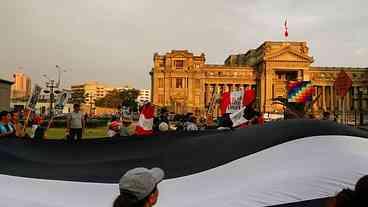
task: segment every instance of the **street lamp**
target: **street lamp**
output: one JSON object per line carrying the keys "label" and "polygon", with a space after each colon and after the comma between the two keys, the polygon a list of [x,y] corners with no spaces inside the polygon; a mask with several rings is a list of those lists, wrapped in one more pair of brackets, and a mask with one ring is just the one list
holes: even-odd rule
{"label": "street lamp", "polygon": [[[363,125],[364,123],[364,118],[363,107],[363,103],[364,99],[366,102],[368,99],[368,92],[366,90],[362,91],[361,88],[358,88],[358,92],[357,96],[353,98],[353,102],[358,101],[358,109],[360,114],[359,119],[359,125]],[[355,118],[356,116],[357,110],[356,112],[355,110]]]}
{"label": "street lamp", "polygon": [[46,88],[50,89],[48,90],[43,90],[44,93],[49,94],[50,100],[49,114],[50,118],[52,117],[53,113],[53,104],[55,101],[55,94],[57,94],[61,93],[61,91],[56,89],[58,88],[55,82],[55,80],[51,80],[47,82],[46,83]]}
{"label": "street lamp", "polygon": [[86,97],[88,98],[90,106],[90,116],[92,116],[92,113],[93,105],[96,100],[95,98],[94,100],[94,96],[93,93],[86,93]]}

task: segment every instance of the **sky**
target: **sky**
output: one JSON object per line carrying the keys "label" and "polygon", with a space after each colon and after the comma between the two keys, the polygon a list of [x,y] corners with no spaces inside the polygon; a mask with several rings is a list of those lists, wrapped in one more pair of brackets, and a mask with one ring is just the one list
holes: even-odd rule
{"label": "sky", "polygon": [[283,41],[283,24],[287,17],[290,41],[307,41],[311,54],[315,59],[314,66],[337,66],[368,67],[367,57],[368,53],[368,11],[368,1],[364,0],[341,1],[337,0],[293,0],[256,0],[133,0],[1,0],[0,15],[0,78],[10,80],[13,72],[23,72],[30,76],[33,82],[43,84],[45,81],[44,74],[52,78],[57,78],[56,64],[67,71],[62,74],[62,85],[66,88],[73,84],[83,83],[88,80],[94,80],[113,85],[130,85],[137,88],[149,88],[150,84],[149,72],[153,64],[153,54],[157,52],[163,54],[173,49],[187,49],[196,54],[205,53],[207,64],[222,64],[229,54],[243,53],[252,48],[256,48],[265,41]]}

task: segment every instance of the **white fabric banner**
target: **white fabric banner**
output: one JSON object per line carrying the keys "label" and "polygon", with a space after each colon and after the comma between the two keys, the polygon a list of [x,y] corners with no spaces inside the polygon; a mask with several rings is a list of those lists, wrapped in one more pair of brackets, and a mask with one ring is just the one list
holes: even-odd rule
{"label": "white fabric banner", "polygon": [[39,85],[36,84],[34,87],[33,91],[32,89],[32,94],[28,101],[26,109],[27,108],[34,110],[35,110],[36,105],[39,99],[42,89]]}
{"label": "white fabric banner", "polygon": [[230,104],[227,111],[229,113],[235,113],[242,109],[243,105],[243,101],[244,91],[242,90],[238,91],[234,91],[230,93]]}
{"label": "white fabric banner", "polygon": [[243,116],[244,114],[244,110],[247,108],[245,107],[244,107],[239,110],[235,112],[230,114],[230,119],[231,119],[233,123],[233,127],[236,127],[242,124],[247,122],[248,120]]}
{"label": "white fabric banner", "polygon": [[152,130],[153,126],[153,118],[148,119],[146,118],[145,118],[144,114],[140,114],[139,121],[138,120],[138,125],[142,128],[147,131]]}

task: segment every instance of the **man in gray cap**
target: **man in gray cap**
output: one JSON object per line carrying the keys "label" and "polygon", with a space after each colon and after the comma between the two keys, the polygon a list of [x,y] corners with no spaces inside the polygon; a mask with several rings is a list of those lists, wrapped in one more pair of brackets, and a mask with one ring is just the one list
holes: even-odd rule
{"label": "man in gray cap", "polygon": [[163,180],[164,176],[164,171],[159,168],[154,168],[150,169],[139,167],[141,168],[135,168],[126,172],[121,178],[119,183],[120,195],[116,198],[114,202],[113,207],[150,207],[156,204],[158,197],[158,192],[157,185]]}

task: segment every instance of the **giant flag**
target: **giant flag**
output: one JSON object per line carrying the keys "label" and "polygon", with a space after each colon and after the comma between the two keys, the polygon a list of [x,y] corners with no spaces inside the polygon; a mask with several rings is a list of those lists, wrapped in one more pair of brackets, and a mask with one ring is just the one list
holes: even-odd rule
{"label": "giant flag", "polygon": [[160,191],[157,207],[195,207],[200,206],[223,207],[243,206],[260,207],[268,206],[289,207],[325,207],[327,199],[344,188],[352,188],[358,179],[368,172],[368,145],[367,132],[327,121],[303,120],[288,120],[231,131],[222,132],[212,131],[185,133],[170,133],[139,139],[133,137],[84,140],[77,144],[70,144],[61,140],[48,140],[42,141],[12,138],[0,138],[0,206],[25,207],[111,207],[114,199],[119,193],[119,179],[127,170],[137,167],[159,167],[165,170],[167,177],[158,187]]}

